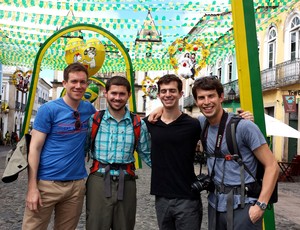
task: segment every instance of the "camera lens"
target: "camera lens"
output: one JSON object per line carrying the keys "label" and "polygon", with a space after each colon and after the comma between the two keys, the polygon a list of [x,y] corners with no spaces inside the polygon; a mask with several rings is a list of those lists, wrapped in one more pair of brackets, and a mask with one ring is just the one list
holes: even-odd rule
{"label": "camera lens", "polygon": [[192,190],[195,191],[201,192],[203,190],[203,186],[202,182],[198,181],[194,182],[191,186]]}

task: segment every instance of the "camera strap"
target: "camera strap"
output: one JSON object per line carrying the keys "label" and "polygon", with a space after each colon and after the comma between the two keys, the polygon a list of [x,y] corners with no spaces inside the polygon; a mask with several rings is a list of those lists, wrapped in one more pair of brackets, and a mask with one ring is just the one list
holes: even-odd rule
{"label": "camera strap", "polygon": [[[220,155],[221,153],[221,148],[222,140],[224,136],[224,132],[225,130],[226,124],[228,117],[228,113],[226,113],[223,109],[223,112],[219,126],[218,130],[218,134],[216,138],[215,148],[214,151],[214,155]],[[201,141],[203,148],[203,150],[207,153],[208,153],[207,148],[207,139],[208,133],[209,123],[206,119],[205,121],[202,134],[201,135]],[[214,176],[214,170],[216,162],[216,156],[214,162],[210,175],[210,179],[212,180]]]}
{"label": "camera strap", "polygon": [[[212,182],[215,174],[215,168],[217,156],[219,156],[221,153],[221,146],[224,135],[226,124],[228,117],[228,113],[226,113],[223,109],[223,112],[219,126],[218,130],[218,134],[217,134],[215,146],[214,153],[215,158],[210,176],[210,179]],[[201,136],[201,140],[203,147],[204,151],[208,152],[207,151],[207,140],[209,123],[207,120],[205,122],[203,131]],[[218,202],[218,196],[216,196],[216,205],[214,214],[211,229],[216,229],[216,221]],[[233,203],[230,201],[229,199],[229,203]]]}

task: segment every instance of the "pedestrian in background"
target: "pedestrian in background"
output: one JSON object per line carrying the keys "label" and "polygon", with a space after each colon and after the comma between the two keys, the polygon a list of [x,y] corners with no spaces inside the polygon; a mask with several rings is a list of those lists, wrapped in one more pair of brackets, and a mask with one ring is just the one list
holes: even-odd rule
{"label": "pedestrian in background", "polygon": [[17,143],[18,143],[19,140],[18,135],[14,130],[11,134],[11,144],[13,148],[15,148]]}
{"label": "pedestrian in background", "polygon": [[11,136],[8,130],[5,135],[5,146],[10,146],[11,144]]}
{"label": "pedestrian in background", "polygon": [[88,85],[88,73],[86,68],[80,63],[74,63],[65,67],[63,85],[67,93],[61,98],[48,102],[40,107],[34,121],[28,159],[28,188],[26,200],[26,206],[24,215],[22,228],[25,230],[46,230],[52,213],[54,210],[54,229],[73,230],[76,228],[81,214],[85,192],[85,178],[87,174],[85,166],[85,155],[84,148],[88,126],[88,118],[96,111],[90,102],[81,100]]}

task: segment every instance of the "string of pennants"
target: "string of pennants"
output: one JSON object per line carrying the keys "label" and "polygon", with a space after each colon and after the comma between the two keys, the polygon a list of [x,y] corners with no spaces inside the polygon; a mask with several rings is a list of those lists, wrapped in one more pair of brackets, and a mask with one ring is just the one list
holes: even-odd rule
{"label": "string of pennants", "polygon": [[[87,0],[83,2],[79,1],[58,1],[10,0],[4,0],[0,3],[0,63],[7,65],[14,65],[32,67],[37,52],[45,40],[60,28],[77,23],[86,23],[100,26],[114,34],[118,31],[136,31],[132,34],[120,33],[118,37],[129,51],[135,71],[159,70],[163,69],[168,70],[172,69],[168,49],[176,39],[184,39],[177,31],[186,28],[192,28],[204,31],[196,38],[185,35],[188,43],[200,39],[204,46],[209,48],[209,56],[205,58],[207,64],[216,62],[217,58],[228,52],[233,52],[234,48],[231,11],[230,3],[221,4],[217,1],[191,1],[183,2],[160,0],[155,1],[149,0]],[[254,4],[256,12],[257,31],[263,31],[270,23],[267,19],[272,18],[276,22],[276,15],[289,9],[298,1],[284,0],[255,0]],[[51,69],[63,69],[66,65],[64,57],[64,51],[68,38],[60,38],[48,48],[42,63],[42,68]],[[102,18],[77,16],[83,12],[114,12],[123,11],[146,12],[150,9],[156,26],[145,26],[143,19],[125,18]],[[147,44],[136,44],[135,38],[145,39],[147,36],[137,36],[137,32],[144,29],[149,30],[155,29],[162,32],[161,44],[153,45],[151,58],[146,58]],[[125,71],[124,61],[122,57],[107,57],[100,72],[120,72]],[[101,40],[108,51],[113,46],[110,41],[97,34],[86,31],[81,31],[85,39],[96,38]],[[55,15],[49,12],[58,11],[67,11],[72,9],[73,15]],[[163,13],[171,10],[176,13],[170,18]],[[40,10],[28,13],[25,9],[33,7]],[[3,19],[9,20],[14,23],[1,23]],[[200,16],[189,17],[186,15],[196,13]],[[68,35],[79,36],[79,31]],[[33,27],[28,24],[45,25]],[[156,15],[155,12],[160,12],[162,16]],[[48,12],[44,14],[39,12]]]}

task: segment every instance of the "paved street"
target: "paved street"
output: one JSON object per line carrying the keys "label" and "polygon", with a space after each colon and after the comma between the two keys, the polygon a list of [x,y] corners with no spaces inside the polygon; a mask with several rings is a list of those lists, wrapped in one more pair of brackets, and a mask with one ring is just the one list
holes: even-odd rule
{"label": "paved street", "polygon": [[[21,229],[22,220],[24,209],[26,189],[27,189],[27,173],[25,169],[19,176],[18,180],[14,182],[6,184],[1,181],[0,184],[0,198],[1,202],[0,211],[0,230],[17,230]],[[275,206],[276,229],[283,230],[293,230],[300,229],[300,217],[299,213],[300,201],[300,182],[292,183],[284,182],[279,182],[279,201]],[[137,181],[138,195],[136,226],[135,230],[157,230],[156,219],[154,207],[154,197],[149,195],[149,191],[150,177],[151,175],[149,167],[145,166],[137,171],[139,178]],[[0,173],[2,177],[5,165],[5,159],[7,148],[0,146]],[[205,193],[203,193],[202,197],[204,209],[204,214],[202,226],[202,230],[207,229],[207,203]],[[77,230],[84,230],[85,217],[84,209]],[[50,225],[48,229],[52,229]]]}

